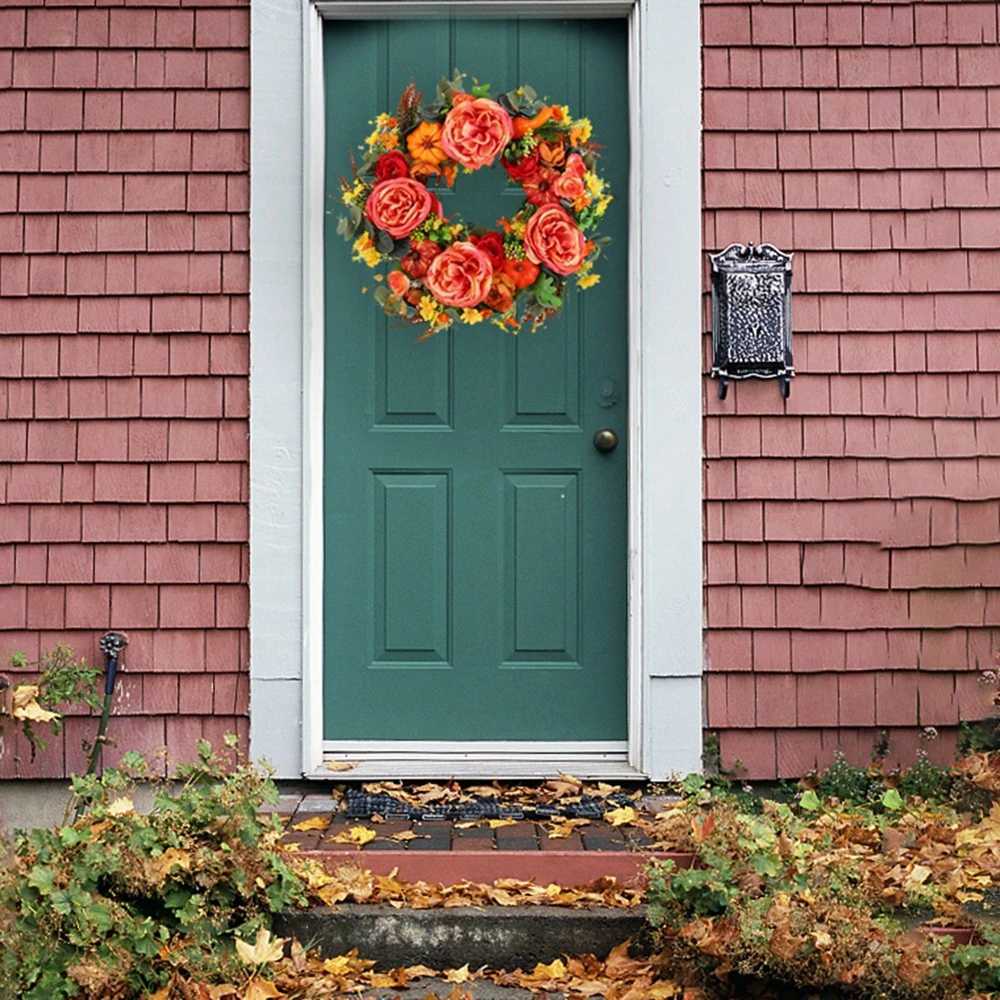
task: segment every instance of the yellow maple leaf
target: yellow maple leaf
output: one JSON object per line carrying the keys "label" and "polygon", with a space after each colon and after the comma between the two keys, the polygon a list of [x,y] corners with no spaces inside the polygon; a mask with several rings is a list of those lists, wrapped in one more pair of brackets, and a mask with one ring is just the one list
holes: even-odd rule
{"label": "yellow maple leaf", "polygon": [[130,813],[134,810],[134,805],[132,800],[127,797],[119,797],[112,801],[107,808],[106,812],[110,816],[121,816]]}
{"label": "yellow maple leaf", "polygon": [[282,958],[284,946],[287,939],[281,938],[272,938],[270,931],[262,926],[258,931],[253,945],[239,938],[235,938],[235,948],[240,959],[245,965],[257,966],[277,962]]}
{"label": "yellow maple leaf", "polygon": [[567,819],[556,823],[548,830],[548,839],[564,839],[569,838],[577,827],[589,824],[589,819],[577,818],[575,819]]}
{"label": "yellow maple leaf", "polygon": [[489,819],[488,824],[490,829],[496,829],[515,825],[515,820],[507,818],[509,819]]}
{"label": "yellow maple leaf", "polygon": [[353,843],[360,847],[375,839],[377,835],[376,831],[370,829],[360,825],[355,825],[348,830],[337,835],[330,839],[336,843]]}
{"label": "yellow maple leaf", "polygon": [[352,959],[350,955],[340,955],[324,960],[323,971],[332,975],[341,976],[347,975],[352,970]]}
{"label": "yellow maple leaf", "polygon": [[524,977],[525,980],[531,982],[539,982],[556,981],[564,978],[567,974],[567,968],[565,964],[561,959],[558,958],[547,964],[541,963],[536,964],[535,968],[531,973]]}
{"label": "yellow maple leaf", "polygon": [[630,806],[624,806],[605,813],[604,818],[607,822],[616,827],[628,824],[634,823],[638,816],[638,814],[634,808]]}
{"label": "yellow maple leaf", "polygon": [[332,817],[327,815],[318,815],[305,820],[301,821],[293,825],[291,829],[297,831],[304,832],[316,830],[324,830],[329,826]]}

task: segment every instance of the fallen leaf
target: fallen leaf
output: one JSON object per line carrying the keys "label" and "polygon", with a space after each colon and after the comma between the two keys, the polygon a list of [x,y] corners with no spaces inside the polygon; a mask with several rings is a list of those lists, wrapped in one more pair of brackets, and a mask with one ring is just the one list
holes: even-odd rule
{"label": "fallen leaf", "polygon": [[269,1000],[286,996],[271,981],[254,979],[246,987],[243,996],[243,1000]]}
{"label": "fallen leaf", "polygon": [[328,827],[332,819],[330,815],[318,815],[305,820],[301,821],[293,825],[291,829],[302,832],[325,829]]}
{"label": "fallen leaf", "polygon": [[[257,966],[279,961],[283,956],[284,945],[287,939],[281,938],[272,938],[270,931],[262,926],[258,931],[253,946],[239,938],[235,939],[236,951],[241,961],[246,965]],[[281,994],[269,994],[276,997]]]}
{"label": "fallen leaf", "polygon": [[630,806],[624,806],[611,810],[604,814],[604,819],[613,826],[617,827],[628,824],[634,823],[638,816],[638,814],[634,808]]}
{"label": "fallen leaf", "polygon": [[590,820],[581,818],[572,818],[557,822],[548,830],[548,839],[565,839],[570,837],[578,826],[589,825]]}
{"label": "fallen leaf", "polygon": [[392,835],[389,839],[398,842],[406,842],[418,839],[429,839],[429,835],[426,834],[422,835],[416,833],[412,831],[402,831]]}
{"label": "fallen leaf", "polygon": [[467,982],[471,979],[471,975],[468,964],[464,964],[461,968],[448,970],[444,974],[444,978],[446,982],[454,984],[462,984]]}
{"label": "fallen leaf", "polygon": [[107,808],[106,812],[110,816],[118,817],[129,813],[134,810],[134,805],[132,800],[127,797],[119,797],[112,801]]}
{"label": "fallen leaf", "polygon": [[324,763],[324,769],[333,772],[343,772],[352,770],[357,766],[357,762],[344,761],[338,760],[329,760]]}
{"label": "fallen leaf", "polygon": [[515,820],[507,818],[508,819],[491,819],[487,822],[490,829],[496,829],[515,825]]}
{"label": "fallen leaf", "polygon": [[376,831],[370,829],[360,825],[356,825],[330,839],[335,843],[353,843],[360,847],[368,843],[377,837]]}

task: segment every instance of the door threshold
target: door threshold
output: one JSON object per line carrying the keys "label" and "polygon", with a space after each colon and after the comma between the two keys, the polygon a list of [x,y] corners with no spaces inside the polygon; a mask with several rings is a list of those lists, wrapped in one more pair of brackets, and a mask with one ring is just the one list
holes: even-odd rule
{"label": "door threshold", "polygon": [[489,751],[416,751],[386,749],[379,751],[366,750],[353,753],[341,750],[324,752],[324,765],[304,775],[307,779],[340,780],[458,779],[463,780],[535,780],[553,778],[564,772],[582,779],[613,781],[644,781],[646,776],[629,763],[626,752],[617,751],[547,752],[537,750],[505,752]]}

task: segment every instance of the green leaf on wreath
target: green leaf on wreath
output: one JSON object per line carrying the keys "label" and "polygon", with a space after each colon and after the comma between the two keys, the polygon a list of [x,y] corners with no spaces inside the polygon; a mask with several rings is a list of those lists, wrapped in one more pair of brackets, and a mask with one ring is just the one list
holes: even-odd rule
{"label": "green leaf on wreath", "polygon": [[387,254],[391,254],[395,247],[395,240],[390,234],[380,230],[376,230],[375,240],[375,244],[380,253]]}
{"label": "green leaf on wreath", "polygon": [[551,275],[542,273],[530,288],[537,302],[543,307],[557,309],[562,306],[562,300],[557,291],[554,279]]}
{"label": "green leaf on wreath", "polygon": [[336,229],[337,234],[342,236],[349,241],[353,240],[357,232],[361,225],[363,216],[361,210],[356,205],[347,206],[347,215],[339,218]]}
{"label": "green leaf on wreath", "polygon": [[480,84],[474,85],[471,89],[472,95],[477,98],[484,98],[489,97],[490,90],[490,86],[489,82],[484,84]]}

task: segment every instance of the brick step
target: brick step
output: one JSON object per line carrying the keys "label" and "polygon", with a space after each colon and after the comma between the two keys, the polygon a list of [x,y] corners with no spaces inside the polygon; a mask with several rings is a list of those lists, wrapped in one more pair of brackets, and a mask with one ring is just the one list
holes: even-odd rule
{"label": "brick step", "polygon": [[605,876],[612,876],[625,886],[638,884],[650,859],[672,859],[679,868],[691,867],[693,855],[667,852],[643,853],[634,851],[480,850],[400,850],[342,851],[304,850],[298,854],[317,861],[329,870],[345,864],[353,864],[384,876],[396,869],[399,879],[410,882],[421,881],[448,884],[464,881],[490,883],[498,879],[511,878],[534,882],[543,885],[555,883],[565,886],[583,886]]}

